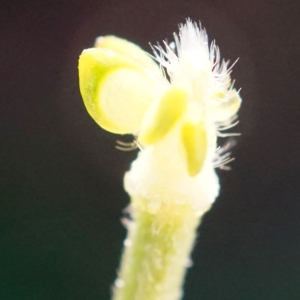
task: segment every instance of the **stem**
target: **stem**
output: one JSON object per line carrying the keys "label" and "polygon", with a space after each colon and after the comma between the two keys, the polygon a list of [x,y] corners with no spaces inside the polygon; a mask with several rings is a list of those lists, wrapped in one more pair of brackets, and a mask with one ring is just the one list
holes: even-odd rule
{"label": "stem", "polygon": [[137,196],[132,198],[132,205],[134,221],[129,225],[127,238],[125,241],[125,247],[122,259],[120,272],[114,288],[113,300],[139,300],[143,299],[152,300],[177,300],[181,298],[182,294],[182,286],[185,273],[188,266],[190,253],[193,246],[196,234],[196,229],[200,221],[200,217],[190,203],[179,201],[162,201],[159,209],[154,212],[149,206],[150,200]]}

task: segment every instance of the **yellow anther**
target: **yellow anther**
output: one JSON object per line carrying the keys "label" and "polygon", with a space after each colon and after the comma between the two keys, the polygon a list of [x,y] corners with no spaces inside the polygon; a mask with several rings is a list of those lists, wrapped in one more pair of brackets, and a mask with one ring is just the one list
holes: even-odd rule
{"label": "yellow anther", "polygon": [[188,116],[181,130],[181,136],[186,156],[186,160],[188,173],[191,177],[196,176],[201,170],[203,166],[207,153],[208,147],[207,134],[202,121],[193,119]]}
{"label": "yellow anther", "polygon": [[148,71],[137,61],[128,55],[123,54],[110,49],[102,48],[93,48],[82,51],[79,61],[79,69],[80,89],[86,108],[95,121],[106,130],[112,132],[121,134],[137,132],[140,127],[142,120],[144,114],[153,100],[153,82],[151,76],[148,75]]}
{"label": "yellow anther", "polygon": [[141,131],[139,136],[139,140],[142,145],[151,145],[156,143],[160,141],[170,131],[186,110],[188,101],[188,96],[186,91],[178,87],[171,87],[162,97],[158,102],[153,104],[149,109],[145,115],[142,125]]}

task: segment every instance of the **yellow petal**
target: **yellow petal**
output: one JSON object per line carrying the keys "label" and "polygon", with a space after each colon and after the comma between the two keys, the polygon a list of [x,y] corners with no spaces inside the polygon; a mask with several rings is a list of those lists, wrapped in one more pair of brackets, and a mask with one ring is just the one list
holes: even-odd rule
{"label": "yellow petal", "polygon": [[146,111],[153,100],[154,80],[153,82],[152,74],[134,59],[127,55],[105,48],[93,48],[82,51],[79,61],[79,71],[80,91],[87,109],[90,114],[99,125],[108,131],[121,134],[136,132],[140,127],[143,116]]}
{"label": "yellow petal", "polygon": [[187,92],[185,90],[178,87],[170,87],[165,93],[162,97],[157,103],[153,103],[152,107],[148,110],[143,121],[141,129],[139,136],[139,140],[142,145],[151,145],[160,141],[173,127],[185,111],[187,106],[188,98]]}
{"label": "yellow petal", "polygon": [[220,92],[216,93],[210,104],[210,112],[212,117],[215,122],[223,122],[228,120],[234,116],[238,111],[241,105],[241,101],[242,101],[237,91],[235,90],[229,90],[231,91],[226,91],[226,93]]}
{"label": "yellow petal", "polygon": [[188,115],[186,120],[181,130],[181,137],[183,144],[187,166],[188,173],[192,177],[197,175],[201,170],[203,166],[207,153],[208,143],[207,138],[207,134],[203,123],[200,119],[196,119],[192,116]]}
{"label": "yellow petal", "polygon": [[128,41],[115,36],[108,36],[98,37],[95,42],[95,48],[103,48],[110,49],[129,56],[140,64],[147,68],[156,73],[156,76],[162,77],[160,69],[158,65],[150,56],[150,55],[135,44]]}

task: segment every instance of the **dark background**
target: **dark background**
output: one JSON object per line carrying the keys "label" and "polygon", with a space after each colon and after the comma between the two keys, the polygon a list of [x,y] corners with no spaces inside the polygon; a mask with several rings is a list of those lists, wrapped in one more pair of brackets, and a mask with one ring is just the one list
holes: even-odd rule
{"label": "dark background", "polygon": [[234,151],[235,161],[230,172],[219,171],[222,185],[221,195],[202,223],[196,248],[193,253],[194,266],[188,273],[184,300],[269,300],[300,299],[300,200],[299,171],[300,165],[299,144],[300,106],[299,101],[300,1],[242,0],[207,0],[95,1],[91,0],[11,1],[0,2],[0,196],[0,300],[110,300],[110,287],[115,278],[124,237],[126,232],[120,223],[123,209],[129,200],[122,187],[122,178],[136,154],[117,151],[114,147],[117,136],[108,133],[98,127],[86,112],[78,90],[77,61],[82,50],[92,46],[96,36],[112,34],[126,38],[150,50],[148,42],[155,43],[165,38],[172,39],[172,34],[187,17],[201,21],[206,28],[211,39],[216,39],[223,57],[232,61],[241,57],[233,72],[237,88],[242,87],[243,104],[238,129],[242,134]]}

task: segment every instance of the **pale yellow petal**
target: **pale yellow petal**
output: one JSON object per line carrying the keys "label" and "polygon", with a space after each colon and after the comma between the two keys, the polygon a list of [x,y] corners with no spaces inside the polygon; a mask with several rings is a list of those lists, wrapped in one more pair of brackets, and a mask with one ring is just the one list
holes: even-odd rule
{"label": "pale yellow petal", "polygon": [[183,114],[187,108],[188,96],[185,90],[178,87],[170,87],[165,93],[162,97],[157,103],[153,103],[152,107],[147,112],[143,121],[141,129],[139,136],[139,140],[142,145],[151,145],[160,141],[173,127]]}
{"label": "pale yellow petal", "polygon": [[79,61],[79,73],[80,89],[86,108],[95,121],[106,130],[119,134],[132,133],[138,131],[144,114],[154,99],[153,92],[155,85],[151,73],[135,60],[128,55],[124,55],[115,51],[103,48],[93,48],[82,51]]}
{"label": "pale yellow petal", "polygon": [[181,137],[183,145],[185,152],[185,158],[188,172],[191,177],[196,176],[201,170],[205,161],[207,155],[208,143],[207,134],[203,123],[199,118],[198,120],[188,115],[182,127],[181,132]]}
{"label": "pale yellow petal", "polygon": [[148,53],[143,50],[137,45],[126,40],[112,35],[108,36],[98,37],[95,42],[95,48],[103,48],[110,49],[116,51],[125,55],[129,55],[132,59],[137,61],[140,64],[154,72],[157,76],[161,77],[162,75],[158,64],[152,59]]}
{"label": "pale yellow petal", "polygon": [[216,122],[223,122],[228,120],[234,116],[238,111],[241,105],[241,99],[238,92],[235,90],[231,90],[229,91],[216,93],[210,103],[210,112],[212,119]]}

